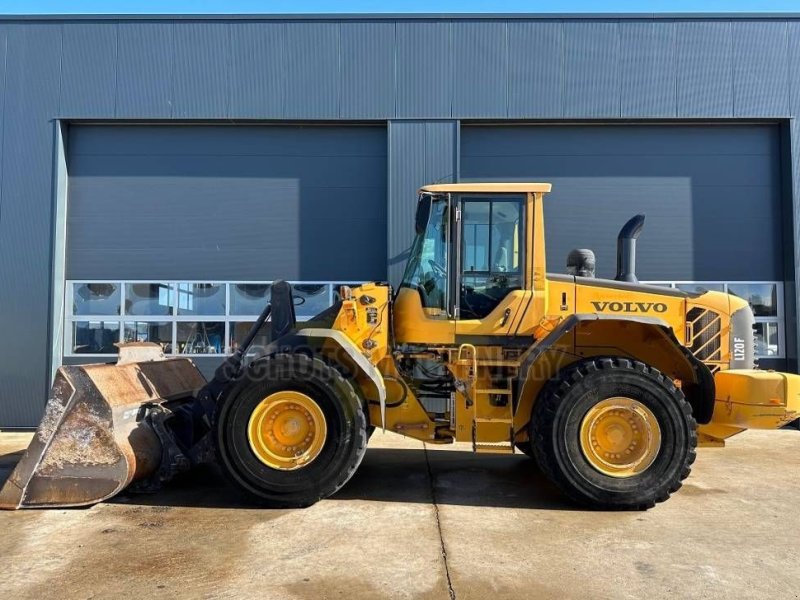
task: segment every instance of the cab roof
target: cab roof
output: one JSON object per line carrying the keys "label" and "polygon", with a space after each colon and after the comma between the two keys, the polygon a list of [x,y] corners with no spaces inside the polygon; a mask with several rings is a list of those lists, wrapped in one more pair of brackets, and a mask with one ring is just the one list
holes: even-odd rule
{"label": "cab roof", "polygon": [[478,182],[472,183],[435,184],[423,186],[418,192],[423,193],[530,193],[537,192],[544,193],[550,193],[552,186],[550,183],[516,182],[510,183],[490,182]]}

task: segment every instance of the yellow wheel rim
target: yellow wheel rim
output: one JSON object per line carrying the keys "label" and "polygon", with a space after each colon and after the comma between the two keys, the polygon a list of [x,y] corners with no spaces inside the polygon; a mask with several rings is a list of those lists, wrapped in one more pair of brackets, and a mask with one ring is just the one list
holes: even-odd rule
{"label": "yellow wheel rim", "polygon": [[598,403],[590,409],[583,419],[580,428],[580,439],[582,452],[593,468],[606,475],[619,478],[625,478],[633,476],[644,471],[652,465],[661,447],[661,431],[655,415],[643,404],[630,398],[622,397],[612,397]]}
{"label": "yellow wheel rim", "polygon": [[307,395],[294,391],[280,391],[269,395],[256,406],[250,417],[248,425],[248,441],[253,452],[260,461],[272,468],[282,470],[294,470],[307,465],[317,457],[325,443],[327,432],[325,417],[318,404]]}

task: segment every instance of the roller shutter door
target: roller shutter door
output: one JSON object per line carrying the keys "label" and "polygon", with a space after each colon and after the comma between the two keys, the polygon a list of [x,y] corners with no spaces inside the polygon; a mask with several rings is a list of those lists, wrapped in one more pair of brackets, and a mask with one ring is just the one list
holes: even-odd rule
{"label": "roller shutter door", "polygon": [[554,188],[545,205],[549,271],[564,272],[567,253],[573,248],[592,248],[597,256],[598,276],[613,277],[615,271],[616,235],[627,219],[637,213],[646,213],[647,220],[638,245],[638,276],[647,280],[742,281],[783,279],[781,228],[779,133],[775,125],[545,125],[541,126],[464,126],[461,141],[461,179],[466,180],[539,180],[553,182]]}
{"label": "roller shutter door", "polygon": [[384,127],[294,126],[72,126],[68,142],[69,190],[68,194],[67,279],[188,280],[317,280],[386,279],[386,139]]}

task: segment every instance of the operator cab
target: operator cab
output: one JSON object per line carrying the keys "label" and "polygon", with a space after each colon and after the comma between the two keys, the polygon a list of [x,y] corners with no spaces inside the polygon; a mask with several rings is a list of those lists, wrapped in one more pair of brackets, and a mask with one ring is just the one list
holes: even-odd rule
{"label": "operator cab", "polygon": [[[424,308],[430,311],[431,316],[444,316],[448,314],[449,303],[451,252],[451,240],[461,237],[457,259],[456,282],[458,316],[463,319],[482,319],[492,312],[510,291],[523,289],[523,240],[524,196],[460,195],[456,197],[423,193],[419,200],[418,230],[402,285],[418,290]],[[449,223],[454,216],[462,222],[454,237]]]}
{"label": "operator cab", "polygon": [[[420,310],[399,314],[410,314],[409,320],[426,320],[428,328],[437,329],[453,343],[459,332],[481,334],[480,322],[492,321],[491,333],[504,334],[517,312],[525,309],[524,302],[529,301],[531,292],[532,238],[533,226],[530,222],[534,200],[550,190],[550,184],[506,184],[476,183],[426,186],[420,190],[415,221],[416,234],[396,300],[413,309],[418,302]],[[407,323],[400,322],[397,327],[398,341],[403,341]],[[437,321],[450,323],[449,328],[439,327]],[[423,328],[421,323],[412,323],[411,329]]]}

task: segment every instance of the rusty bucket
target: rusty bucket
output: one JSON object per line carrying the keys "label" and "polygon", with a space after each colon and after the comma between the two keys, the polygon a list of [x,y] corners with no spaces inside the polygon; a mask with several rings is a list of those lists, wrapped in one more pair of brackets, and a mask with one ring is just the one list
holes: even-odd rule
{"label": "rusty bucket", "polygon": [[59,367],[42,420],[27,450],[0,491],[0,509],[90,505],[114,496],[133,482],[152,476],[158,468],[162,455],[162,444],[156,432],[146,418],[149,407],[190,399],[207,382],[191,361],[183,358],[164,359],[157,344],[121,344],[119,363]]}

